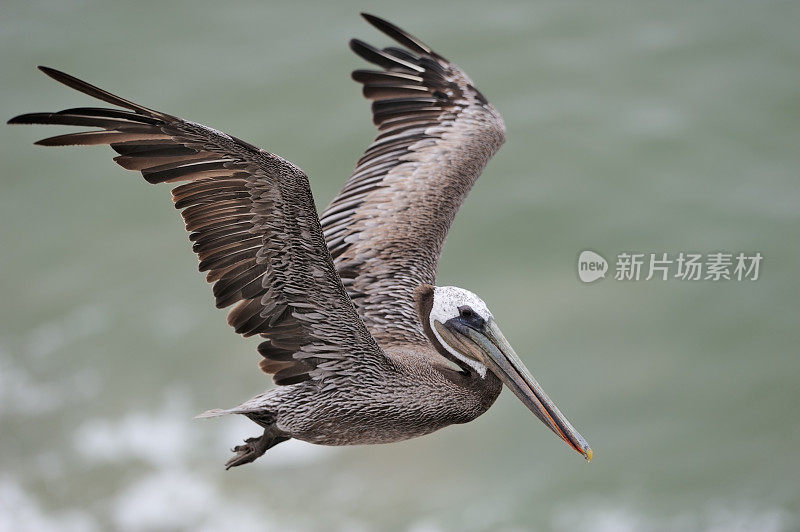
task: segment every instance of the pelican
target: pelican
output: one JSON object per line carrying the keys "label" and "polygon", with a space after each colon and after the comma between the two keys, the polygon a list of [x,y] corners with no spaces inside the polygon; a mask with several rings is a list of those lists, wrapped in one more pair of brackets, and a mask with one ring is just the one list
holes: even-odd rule
{"label": "pelican", "polygon": [[474,420],[492,406],[504,384],[555,434],[590,461],[593,450],[548,397],[509,344],[484,301],[467,289],[435,285],[437,265],[452,219],[484,167],[505,140],[505,127],[501,116],[461,69],[405,31],[377,16],[362,14],[366,21],[402,46],[379,49],[354,38],[349,48],[379,69],[353,71],[352,78],[363,85],[363,95],[372,101],[372,119],[380,131],[331,205],[319,217],[305,173],[291,162],[223,132],[136,104],[53,68],[39,67],[48,77],[115,107],[77,107],[57,112],[24,114],[8,121],[12,124],[52,124],[98,128],[46,138],[35,144],[50,146],[106,144],[116,152],[115,162],[127,170],[139,171],[150,184],[171,183],[174,206],[180,209],[202,272],[207,272],[218,309],[232,306],[227,321],[242,336],[261,336],[259,369],[272,376],[276,386],[234,408],[210,410],[197,417],[242,414],[263,428],[263,433],[235,447],[226,468],[252,462],[273,446],[292,438],[322,445],[379,444],[419,437],[450,425]]}

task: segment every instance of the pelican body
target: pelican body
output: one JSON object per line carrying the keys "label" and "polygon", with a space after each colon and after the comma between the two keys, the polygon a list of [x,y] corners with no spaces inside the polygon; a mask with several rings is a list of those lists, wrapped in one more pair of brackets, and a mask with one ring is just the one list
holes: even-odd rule
{"label": "pelican body", "polygon": [[55,69],[39,67],[49,77],[114,106],[74,108],[52,113],[30,113],[13,118],[9,123],[85,126],[97,128],[40,140],[42,146],[110,144],[121,167],[140,172],[149,183],[172,183],[175,207],[180,209],[203,272],[207,272],[218,308],[233,306],[227,321],[242,336],[262,336],[260,368],[279,385],[233,408],[211,410],[197,417],[243,414],[265,429],[235,448],[227,468],[251,462],[275,445],[290,438],[323,445],[390,443],[431,433],[448,425],[472,421],[491,407],[505,384],[550,430],[589,460],[593,450],[550,400],[504,337],[487,305],[471,291],[451,286],[435,286],[437,264],[452,220],[476,179],[506,137],[501,116],[463,71],[413,36],[379,17],[364,14],[364,19],[403,46],[378,49],[354,38],[351,49],[381,69],[352,72],[372,104],[373,121],[380,131],[339,194],[319,217],[306,176],[298,167],[276,155],[214,129],[136,104]]}

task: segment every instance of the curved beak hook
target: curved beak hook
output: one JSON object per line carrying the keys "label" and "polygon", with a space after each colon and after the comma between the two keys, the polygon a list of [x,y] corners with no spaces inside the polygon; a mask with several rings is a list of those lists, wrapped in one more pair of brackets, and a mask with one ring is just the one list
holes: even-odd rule
{"label": "curved beak hook", "polygon": [[489,367],[537,417],[557,435],[589,461],[593,458],[593,451],[589,445],[558,409],[521,361],[492,318],[485,322],[482,332],[468,327],[459,328],[461,333],[467,336],[480,347],[486,356],[485,361]]}

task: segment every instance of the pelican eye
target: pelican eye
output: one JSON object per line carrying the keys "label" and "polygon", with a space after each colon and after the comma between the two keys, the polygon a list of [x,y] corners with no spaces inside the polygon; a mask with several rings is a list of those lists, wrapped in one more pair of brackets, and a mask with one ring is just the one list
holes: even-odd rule
{"label": "pelican eye", "polygon": [[484,323],[484,319],[474,311],[471,307],[465,305],[458,308],[461,321],[476,329],[482,327]]}

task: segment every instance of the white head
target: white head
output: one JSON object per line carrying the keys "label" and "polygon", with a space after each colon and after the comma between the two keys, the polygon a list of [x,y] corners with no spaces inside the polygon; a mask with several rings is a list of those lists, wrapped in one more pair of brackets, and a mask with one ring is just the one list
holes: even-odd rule
{"label": "white head", "polygon": [[454,356],[474,369],[484,379],[486,375],[487,367],[479,361],[461,354],[443,339],[434,322],[447,323],[450,319],[459,317],[474,318],[479,318],[485,322],[491,319],[492,315],[484,301],[471,291],[453,286],[434,287],[433,304],[429,317],[431,330],[445,349]]}
{"label": "white head", "polygon": [[488,321],[492,315],[484,301],[471,291],[461,288],[453,286],[434,287],[433,306],[430,315],[431,319],[436,319],[443,323],[461,314],[460,307],[468,306],[471,310],[479,315],[483,319]]}

